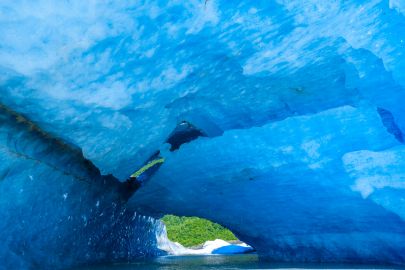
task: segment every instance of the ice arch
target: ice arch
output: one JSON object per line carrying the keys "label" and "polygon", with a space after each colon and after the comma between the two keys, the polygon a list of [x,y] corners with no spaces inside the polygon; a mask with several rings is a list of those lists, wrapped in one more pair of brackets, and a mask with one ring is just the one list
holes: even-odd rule
{"label": "ice arch", "polygon": [[[62,241],[68,250],[75,246],[82,262],[97,253],[102,258],[126,258],[125,251],[131,259],[143,253],[154,254],[152,226],[142,221],[134,225],[130,218],[134,210],[153,216],[169,213],[207,217],[229,227],[267,258],[286,261],[332,261],[405,263],[404,208],[399,204],[404,198],[402,133],[405,129],[404,97],[405,77],[404,43],[405,23],[402,4],[398,1],[261,1],[237,3],[223,0],[197,1],[134,1],[130,3],[69,1],[38,1],[2,1],[0,8],[0,104],[19,117],[2,117],[1,161],[1,227],[4,231],[1,249],[2,260],[24,257],[30,263],[44,254],[34,247],[21,250],[36,233],[35,229],[64,228],[40,241]],[[104,197],[98,206],[109,212],[95,223],[97,228],[109,228],[115,223],[123,230],[114,230],[111,239],[124,239],[95,252],[83,239],[69,241],[71,229],[86,230],[83,226],[97,203],[98,194]],[[127,202],[122,202],[119,180],[123,181],[159,149],[166,161],[152,178]],[[171,151],[165,141],[181,120],[191,123],[206,135],[181,146],[177,151]],[[74,183],[66,196],[72,200],[65,212],[53,207],[65,200],[64,196],[53,198],[54,190],[63,190],[67,183]],[[114,201],[120,209],[130,209],[121,221],[108,206]],[[55,227],[61,214],[64,218],[77,215],[76,224]],[[89,191],[82,189],[83,183],[74,180],[78,175],[95,183]],[[142,236],[147,244],[128,251],[128,244]],[[20,116],[28,119],[28,131],[19,130]],[[38,220],[26,210],[33,206],[38,207]],[[63,252],[52,248],[51,264]],[[40,174],[44,182],[29,182],[33,174]],[[69,147],[46,151],[40,149],[54,149],[60,142]],[[130,235],[125,231],[128,227],[141,229]],[[42,131],[32,138],[30,127]],[[17,233],[21,238],[18,246],[12,241]],[[54,141],[36,140],[38,134]],[[23,227],[24,216],[33,226]],[[32,160],[32,146],[38,147]],[[89,204],[82,210],[76,206]],[[34,249],[38,254],[27,256]],[[51,181],[63,177],[61,182]]]}

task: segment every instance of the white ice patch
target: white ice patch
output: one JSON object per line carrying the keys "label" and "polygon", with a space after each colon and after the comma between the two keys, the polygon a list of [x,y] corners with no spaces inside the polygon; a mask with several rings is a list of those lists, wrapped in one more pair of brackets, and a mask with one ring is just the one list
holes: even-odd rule
{"label": "white ice patch", "polygon": [[400,146],[384,151],[380,152],[366,151],[368,150],[354,152],[344,155],[343,162],[346,170],[355,181],[354,185],[352,186],[352,190],[360,192],[363,197],[366,198],[373,193],[375,189],[381,189],[386,187],[390,187],[396,189],[405,189],[405,147]]}
{"label": "white ice patch", "polygon": [[399,12],[403,13],[405,16],[405,1],[403,0],[390,0],[389,3],[389,5],[391,9],[395,9]]}
{"label": "white ice patch", "polygon": [[195,34],[202,30],[207,24],[216,25],[219,21],[219,12],[216,6],[215,1],[205,1],[203,8],[202,3],[203,1],[189,1],[192,2],[194,7],[194,15],[189,21],[185,21],[185,25],[189,25],[189,30],[188,28],[187,34]]}
{"label": "white ice patch", "polygon": [[65,59],[75,50],[85,50],[104,37],[121,30],[123,25],[132,25],[131,21],[127,20],[130,16],[117,15],[115,6],[101,5],[93,1],[71,1],[55,3],[43,0],[44,1],[28,1],[23,4],[18,1],[2,1],[0,12],[2,18],[0,21],[1,25],[0,38],[2,45],[0,51],[0,58],[2,65],[8,66],[25,75],[30,75],[39,70],[46,70],[59,61]]}

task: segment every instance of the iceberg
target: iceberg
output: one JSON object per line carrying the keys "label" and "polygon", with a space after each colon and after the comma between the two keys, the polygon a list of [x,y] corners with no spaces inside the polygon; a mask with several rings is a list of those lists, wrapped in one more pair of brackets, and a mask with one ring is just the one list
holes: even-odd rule
{"label": "iceberg", "polygon": [[[404,178],[405,84],[405,7],[402,0],[298,1],[279,0],[238,2],[221,0],[101,2],[89,1],[5,0],[0,3],[0,227],[0,269],[66,268],[71,266],[109,261],[125,261],[162,254],[158,247],[160,224],[156,219],[167,213],[208,218],[229,228],[243,241],[254,248],[262,259],[290,262],[336,262],[405,264],[405,182]],[[148,173],[139,188],[129,188],[127,179],[132,175],[138,176],[150,167],[148,163],[157,152],[160,160],[153,173]]]}

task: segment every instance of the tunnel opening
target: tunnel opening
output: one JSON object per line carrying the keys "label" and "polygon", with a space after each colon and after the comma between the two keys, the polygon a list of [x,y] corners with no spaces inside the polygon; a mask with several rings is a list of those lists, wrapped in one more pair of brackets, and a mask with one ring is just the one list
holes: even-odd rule
{"label": "tunnel opening", "polygon": [[[137,190],[153,176],[158,170],[165,160],[162,156],[160,150],[156,150],[144,163],[144,164],[133,173],[130,176],[126,181],[126,189],[128,192],[127,198],[131,195]],[[206,137],[206,134],[201,130],[196,127],[188,121],[180,121],[165,142],[170,144],[170,151],[172,152],[178,150],[180,146],[184,144],[192,141],[200,137]]]}
{"label": "tunnel opening", "polygon": [[182,144],[190,142],[200,137],[207,137],[207,135],[201,130],[189,122],[187,121],[181,121],[172,132],[169,136],[166,142],[170,144],[171,145],[170,150],[171,151],[175,151],[179,149]]}
{"label": "tunnel opening", "polygon": [[219,224],[204,218],[193,216],[186,216],[165,215],[161,219],[166,228],[167,238],[170,242],[168,246],[164,244],[160,246],[173,255],[199,255],[222,254],[242,254],[255,252],[253,248],[245,243],[239,240],[231,230]]}

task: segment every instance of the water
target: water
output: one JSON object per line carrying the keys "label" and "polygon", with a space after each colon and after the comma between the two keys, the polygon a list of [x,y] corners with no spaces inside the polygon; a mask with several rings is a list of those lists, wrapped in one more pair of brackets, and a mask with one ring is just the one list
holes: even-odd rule
{"label": "water", "polygon": [[102,265],[98,266],[79,268],[74,269],[77,270],[195,270],[200,269],[211,270],[216,269],[225,270],[248,269],[401,269],[397,267],[374,265],[348,265],[326,264],[284,264],[264,262],[260,262],[256,254],[246,254],[244,255],[226,255],[204,256],[167,256],[156,258],[151,260],[142,261],[126,264]]}

